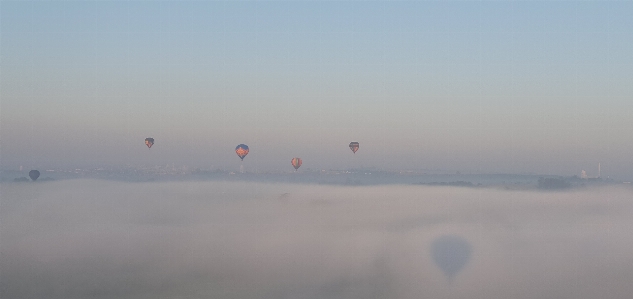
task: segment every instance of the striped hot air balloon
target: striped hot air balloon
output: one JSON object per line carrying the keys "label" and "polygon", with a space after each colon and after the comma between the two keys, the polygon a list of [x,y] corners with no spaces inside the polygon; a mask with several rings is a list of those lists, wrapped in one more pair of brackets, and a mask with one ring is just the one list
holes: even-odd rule
{"label": "striped hot air balloon", "polygon": [[153,146],[154,142],[154,138],[146,138],[145,141],[146,146],[149,148],[151,148]]}
{"label": "striped hot air balloon", "polygon": [[299,158],[296,157],[292,159],[291,162],[292,165],[295,169],[296,171],[302,164],[302,160],[303,159]]}
{"label": "striped hot air balloon", "polygon": [[353,151],[354,155],[359,148],[359,143],[357,142],[351,142],[349,145],[350,149]]}
{"label": "striped hot air balloon", "polygon": [[249,148],[247,145],[243,144],[239,144],[235,149],[235,151],[238,156],[243,162],[244,157],[249,153]]}

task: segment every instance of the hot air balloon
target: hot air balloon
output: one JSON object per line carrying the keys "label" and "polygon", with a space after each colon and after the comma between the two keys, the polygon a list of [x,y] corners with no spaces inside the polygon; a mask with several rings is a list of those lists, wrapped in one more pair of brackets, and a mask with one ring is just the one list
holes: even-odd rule
{"label": "hot air balloon", "polygon": [[295,172],[302,164],[302,160],[303,159],[299,158],[296,157],[291,160],[291,161],[292,166],[295,168]]}
{"label": "hot air balloon", "polygon": [[154,143],[154,139],[152,138],[146,138],[145,141],[146,146],[149,148],[151,148],[152,147]]}
{"label": "hot air balloon", "polygon": [[452,282],[453,278],[457,275],[462,268],[466,265],[470,258],[472,250],[470,244],[462,238],[457,236],[447,235],[437,238],[432,244],[431,252],[433,259],[435,262],[448,278],[449,282]]}
{"label": "hot air balloon", "polygon": [[249,153],[249,148],[247,145],[243,144],[239,144],[235,149],[236,154],[239,156],[242,161],[243,161],[244,157]]}
{"label": "hot air balloon", "polygon": [[36,181],[40,175],[40,172],[37,170],[31,170],[29,173],[29,177],[34,181]]}
{"label": "hot air balloon", "polygon": [[351,142],[349,145],[350,149],[353,151],[354,155],[355,153],[359,148],[359,143],[357,142]]}

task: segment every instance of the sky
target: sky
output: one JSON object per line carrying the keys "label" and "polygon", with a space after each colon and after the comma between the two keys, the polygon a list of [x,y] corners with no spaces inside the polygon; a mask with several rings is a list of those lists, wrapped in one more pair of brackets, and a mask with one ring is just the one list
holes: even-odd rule
{"label": "sky", "polygon": [[[244,162],[247,169],[267,170],[290,169],[290,158],[301,157],[305,168],[318,169],[372,167],[390,170],[438,169],[468,173],[523,173],[579,175],[582,168],[595,177],[600,162],[603,176],[633,177],[633,55],[633,1],[4,1],[0,1],[0,167],[14,169],[20,166],[35,168],[181,164],[204,168],[238,168],[240,163],[233,150],[241,142],[252,149]],[[360,141],[360,149],[354,156],[347,146],[352,141]],[[157,142],[148,152],[142,140],[152,136]]]}
{"label": "sky", "polygon": [[418,298],[543,298],[582,299],[599,298],[628,299],[633,291],[633,244],[631,187],[617,186],[577,189],[563,192],[513,191],[479,188],[408,186],[345,187],[292,184],[264,184],[240,182],[195,182],[127,183],[98,180],[65,180],[53,182],[3,184],[0,206],[0,298],[395,298],[399,299]]}

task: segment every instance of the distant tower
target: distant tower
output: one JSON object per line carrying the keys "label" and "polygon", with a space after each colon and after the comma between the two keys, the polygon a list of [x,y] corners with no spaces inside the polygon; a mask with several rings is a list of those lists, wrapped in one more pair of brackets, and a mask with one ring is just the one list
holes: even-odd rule
{"label": "distant tower", "polygon": [[599,166],[601,166],[599,162],[598,167],[598,178],[602,177],[601,176],[601,167]]}
{"label": "distant tower", "polygon": [[588,178],[585,170],[582,170],[581,173],[581,179],[586,179]]}

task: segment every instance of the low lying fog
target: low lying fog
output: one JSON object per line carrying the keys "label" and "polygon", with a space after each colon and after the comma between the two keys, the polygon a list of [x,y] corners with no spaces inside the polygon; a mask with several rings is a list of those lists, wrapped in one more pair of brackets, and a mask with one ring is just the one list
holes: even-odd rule
{"label": "low lying fog", "polygon": [[0,298],[454,298],[631,298],[633,291],[633,188],[610,187],[562,192],[504,191],[494,189],[416,186],[349,187],[226,182],[122,183],[105,181],[71,180],[45,183],[1,184],[0,189]]}

